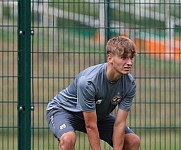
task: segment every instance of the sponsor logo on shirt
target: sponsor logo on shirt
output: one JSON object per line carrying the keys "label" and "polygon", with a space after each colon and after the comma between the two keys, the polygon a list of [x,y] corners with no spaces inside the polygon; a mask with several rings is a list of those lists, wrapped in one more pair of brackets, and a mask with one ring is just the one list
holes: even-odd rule
{"label": "sponsor logo on shirt", "polygon": [[101,104],[102,100],[103,99],[100,99],[96,101],[96,104]]}

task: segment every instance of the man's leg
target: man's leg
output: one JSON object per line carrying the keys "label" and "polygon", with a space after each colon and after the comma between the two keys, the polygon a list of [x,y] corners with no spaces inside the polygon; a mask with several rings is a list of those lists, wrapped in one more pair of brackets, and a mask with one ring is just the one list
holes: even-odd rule
{"label": "man's leg", "polygon": [[52,110],[48,112],[47,113],[47,121],[50,129],[56,138],[58,139],[59,143],[59,150],[73,150],[75,145],[76,139],[76,135],[75,131],[77,127],[77,126],[81,126],[79,124],[81,123],[80,119],[76,117],[71,113],[70,112],[63,109],[54,109],[56,110]]}
{"label": "man's leg", "polygon": [[59,142],[60,140],[59,146],[59,150],[73,150],[76,142],[76,136],[75,132],[68,132],[66,133],[65,133],[60,137]]}
{"label": "man's leg", "polygon": [[[98,124],[99,131],[100,137],[100,138],[106,142],[111,146],[113,146],[112,138],[113,134],[113,129],[115,120],[115,116],[111,115],[107,116],[103,121],[99,121]],[[125,132],[124,149],[122,150],[138,150],[139,148],[140,142],[140,138],[128,127],[125,128]]]}
{"label": "man's leg", "polygon": [[125,136],[123,150],[139,150],[140,143],[140,139],[136,134],[132,133],[129,133],[125,134]]}

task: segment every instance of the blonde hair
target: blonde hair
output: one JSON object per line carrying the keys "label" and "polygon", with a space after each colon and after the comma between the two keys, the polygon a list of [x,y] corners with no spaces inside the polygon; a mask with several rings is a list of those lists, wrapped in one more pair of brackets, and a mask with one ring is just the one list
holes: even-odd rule
{"label": "blonde hair", "polygon": [[130,39],[124,36],[117,36],[119,37],[114,37],[109,40],[106,45],[106,52],[107,54],[111,54],[116,55],[122,58],[125,58],[129,55],[127,54],[131,54],[132,59],[136,54],[136,47],[133,41]]}

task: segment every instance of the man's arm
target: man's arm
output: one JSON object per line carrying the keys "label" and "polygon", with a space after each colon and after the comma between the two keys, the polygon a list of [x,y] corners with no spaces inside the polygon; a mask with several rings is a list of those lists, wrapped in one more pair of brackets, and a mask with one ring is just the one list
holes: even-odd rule
{"label": "man's arm", "polygon": [[124,141],[125,133],[126,121],[128,114],[129,113],[123,110],[119,109],[118,110],[114,126],[113,137],[113,149],[116,150],[121,150],[123,149]]}
{"label": "man's arm", "polygon": [[101,148],[100,143],[100,139],[98,130],[97,125],[97,118],[96,111],[92,111],[94,112],[83,112],[85,123],[86,128],[89,141],[92,150],[100,150]]}

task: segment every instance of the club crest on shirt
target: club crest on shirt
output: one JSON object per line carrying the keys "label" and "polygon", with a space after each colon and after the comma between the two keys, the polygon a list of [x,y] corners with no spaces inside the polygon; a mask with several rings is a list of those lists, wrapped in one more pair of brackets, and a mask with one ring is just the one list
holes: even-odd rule
{"label": "club crest on shirt", "polygon": [[120,101],[121,100],[121,96],[119,95],[115,95],[117,96],[114,96],[111,102],[113,105],[117,105]]}

